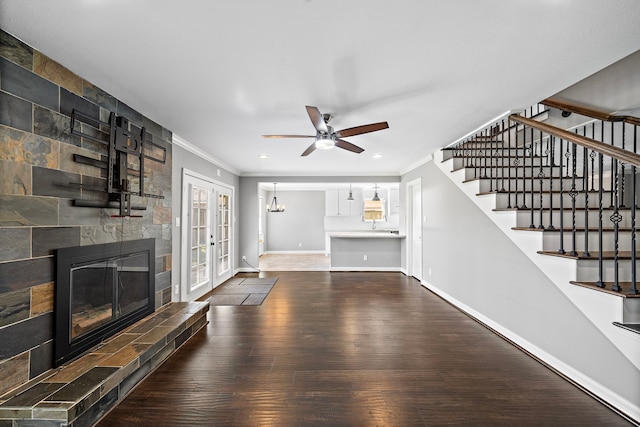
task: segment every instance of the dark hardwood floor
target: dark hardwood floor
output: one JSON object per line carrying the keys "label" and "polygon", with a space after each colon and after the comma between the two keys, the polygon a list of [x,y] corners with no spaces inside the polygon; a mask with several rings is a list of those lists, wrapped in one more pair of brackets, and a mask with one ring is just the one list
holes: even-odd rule
{"label": "dark hardwood floor", "polygon": [[[99,426],[293,426],[323,425],[366,426],[382,425],[405,426],[461,425],[596,426],[630,425],[624,419],[548,369],[419,285],[418,281],[396,273],[262,272],[261,277],[280,277],[262,306],[211,307],[208,325],[146,379],[119,405],[100,422]],[[241,274],[253,278],[258,274]]]}

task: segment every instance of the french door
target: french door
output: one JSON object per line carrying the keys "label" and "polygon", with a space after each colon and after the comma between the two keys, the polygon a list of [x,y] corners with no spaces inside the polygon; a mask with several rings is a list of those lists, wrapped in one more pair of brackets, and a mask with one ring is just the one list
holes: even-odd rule
{"label": "french door", "polygon": [[183,204],[182,214],[181,297],[181,301],[191,301],[205,294],[232,276],[233,266],[232,252],[233,246],[232,212],[233,188],[225,186],[201,175],[184,170],[183,175]]}

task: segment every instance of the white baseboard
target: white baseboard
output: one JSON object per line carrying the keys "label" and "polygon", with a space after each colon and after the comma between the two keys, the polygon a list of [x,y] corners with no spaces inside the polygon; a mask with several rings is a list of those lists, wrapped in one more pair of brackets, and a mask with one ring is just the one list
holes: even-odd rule
{"label": "white baseboard", "polygon": [[237,268],[234,273],[234,275],[238,274],[239,273],[256,273],[260,272],[259,268],[258,270],[248,267],[243,267],[241,268]]}
{"label": "white baseboard", "polygon": [[330,267],[330,271],[343,272],[402,272],[402,269],[399,267]]}
{"label": "white baseboard", "polygon": [[533,355],[549,366],[556,370],[597,397],[622,413],[636,421],[640,420],[640,407],[624,398],[603,385],[543,350],[537,346],[502,325],[497,323],[433,285],[423,280],[421,285],[476,319]]}
{"label": "white baseboard", "polygon": [[319,250],[311,251],[301,250],[299,251],[266,251],[262,254],[264,255],[268,255],[272,254],[277,255],[284,255],[291,254],[295,255],[308,254],[325,254],[325,250]]}

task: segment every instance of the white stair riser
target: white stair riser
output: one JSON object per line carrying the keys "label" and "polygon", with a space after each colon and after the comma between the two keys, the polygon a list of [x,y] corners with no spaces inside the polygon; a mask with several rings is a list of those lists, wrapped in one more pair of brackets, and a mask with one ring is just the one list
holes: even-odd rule
{"label": "white stair riser", "polygon": [[[545,232],[543,238],[543,250],[548,251],[557,251],[560,247],[560,232]],[[627,251],[631,250],[631,243],[632,237],[629,231],[619,232],[618,241],[619,250]],[[614,235],[613,231],[603,231],[603,247],[605,251],[614,251]],[[598,231],[589,231],[588,240],[588,250],[593,252],[598,251],[599,242]],[[585,244],[585,235],[584,230],[580,231],[576,231],[576,250],[580,253],[584,252]],[[564,232],[563,245],[565,251],[570,251],[573,245],[572,232]],[[640,256],[640,234],[637,234],[635,246]]]}
{"label": "white stair riser", "polygon": [[[516,227],[529,227],[531,224],[531,210],[518,210],[516,217]],[[588,210],[588,223],[591,228],[598,226],[599,214],[598,209]],[[618,212],[622,215],[622,220],[619,224],[620,227],[631,227],[632,224],[630,211],[627,210]],[[562,215],[563,217],[563,228],[572,228],[572,215],[570,210],[565,210]],[[585,210],[577,210],[575,219],[576,227],[584,227],[585,223]],[[605,210],[603,213],[603,226],[612,227],[613,225],[609,219],[613,211],[611,210]],[[560,211],[553,210],[553,225],[558,228],[560,227]],[[542,217],[542,225],[546,228],[549,224],[549,210],[543,210]],[[540,215],[538,210],[534,210],[534,224],[536,227],[540,225],[539,219]],[[640,217],[635,221],[638,223]]]}
{"label": "white stair riser", "polygon": [[[493,166],[498,167],[505,167],[514,164],[515,157],[510,158],[506,157],[488,157],[468,158],[456,157],[453,160],[454,169],[458,169],[464,167],[477,167],[488,168]],[[520,167],[521,165],[529,166],[532,164],[538,167],[541,165],[546,166],[548,162],[547,158],[535,157],[518,157]]]}
{"label": "white stair riser", "polygon": [[[596,256],[593,260],[580,260],[577,262],[578,266],[577,271],[577,281],[598,281],[598,261]],[[618,263],[618,275],[619,281],[631,281],[631,260],[620,260]],[[613,282],[615,277],[615,264],[613,260],[603,260],[603,281],[608,282]],[[636,261],[636,267],[638,272],[640,273],[640,262]]]}
{"label": "white stair riser", "polygon": [[[560,191],[560,180],[556,179],[552,180],[548,179],[541,180],[536,178],[532,180],[529,178],[525,179],[521,177],[516,179],[514,176],[510,178],[506,176],[503,178],[499,176],[492,179],[480,179],[480,192],[486,192],[504,189],[506,192],[510,188],[511,192],[515,193],[517,183],[517,189],[520,194],[523,190],[527,192],[533,187],[534,191],[539,191],[542,182],[542,191],[548,191],[552,189],[555,191]],[[571,188],[571,178],[563,178],[562,188],[566,191]],[[584,185],[581,179],[576,181],[576,188],[578,191],[582,191]],[[588,188],[591,189],[591,185],[589,181]],[[608,188],[605,184],[604,189]],[[511,182],[511,186],[509,187],[509,182]],[[596,184],[596,191],[597,189],[597,182]]]}
{"label": "white stair riser", "polygon": [[[572,208],[572,197],[566,192],[561,195],[560,193],[541,193],[532,193],[525,193],[525,200],[526,206],[531,207],[533,202],[534,209],[541,207],[541,196],[542,198],[542,208],[549,208],[552,204],[554,209],[559,208],[561,199],[563,203],[564,208]],[[588,199],[585,197],[585,193],[580,193],[576,196],[575,203],[576,208],[584,208],[588,204],[589,208],[597,210],[599,202],[598,197],[598,193],[587,193]],[[496,196],[496,208],[508,208],[510,202],[512,208],[516,203],[516,198],[514,194],[510,196],[506,193],[498,193]],[[610,203],[609,192],[603,194],[603,206],[609,206]],[[522,206],[523,196],[521,192],[517,197],[517,206]]]}

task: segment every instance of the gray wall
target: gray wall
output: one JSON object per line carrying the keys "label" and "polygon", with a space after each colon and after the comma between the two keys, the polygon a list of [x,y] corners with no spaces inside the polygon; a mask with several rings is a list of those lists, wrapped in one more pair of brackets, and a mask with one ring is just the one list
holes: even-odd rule
{"label": "gray wall", "polygon": [[[232,208],[234,216],[237,218],[238,214],[238,194],[239,180],[238,176],[226,170],[182,147],[175,145],[173,147],[173,160],[172,177],[173,199],[172,237],[173,245],[172,255],[173,261],[172,277],[173,289],[173,299],[178,301],[179,297],[175,292],[176,285],[181,287],[181,227],[176,227],[175,222],[175,218],[181,216],[182,204],[182,173],[185,168],[189,170],[208,177],[215,181],[235,188],[235,195]],[[240,231],[236,221],[234,224],[234,241],[235,245],[233,253],[233,270],[237,268],[240,261],[239,252],[239,241]],[[220,170],[220,176],[217,175]]]}
{"label": "gray wall", "polygon": [[[554,357],[632,402],[640,402],[640,373],[574,305],[511,241],[484,213],[441,172],[432,161],[402,177],[403,182],[422,177],[423,214],[428,217],[423,229],[423,280],[528,341]],[[427,275],[430,267],[433,275]]]}
{"label": "gray wall", "polygon": [[[324,251],[325,245],[324,220],[325,210],[325,191],[282,191],[277,193],[279,203],[286,206],[285,212],[273,213],[264,213],[266,227],[266,246],[265,251]],[[268,205],[273,197],[273,192],[267,192],[265,201]]]}

